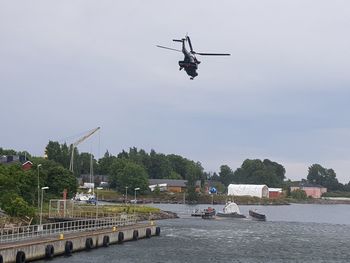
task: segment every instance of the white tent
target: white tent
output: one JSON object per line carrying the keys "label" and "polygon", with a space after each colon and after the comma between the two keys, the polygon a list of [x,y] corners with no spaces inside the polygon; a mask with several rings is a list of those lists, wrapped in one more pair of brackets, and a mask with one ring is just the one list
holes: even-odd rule
{"label": "white tent", "polygon": [[262,185],[242,184],[230,184],[228,187],[228,195],[239,196],[250,196],[262,198],[264,197],[268,198],[269,196],[269,190],[267,186],[266,185]]}

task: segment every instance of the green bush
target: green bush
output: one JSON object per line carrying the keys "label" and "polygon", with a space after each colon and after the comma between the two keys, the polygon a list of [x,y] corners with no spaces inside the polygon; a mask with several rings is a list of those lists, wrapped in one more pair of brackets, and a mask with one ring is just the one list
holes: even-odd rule
{"label": "green bush", "polygon": [[18,217],[26,217],[24,216],[30,217],[34,217],[35,212],[34,208],[29,206],[27,202],[21,197],[15,194],[11,195],[9,202],[8,200],[3,207],[4,210],[8,215]]}
{"label": "green bush", "polygon": [[336,191],[334,192],[327,192],[322,194],[322,197],[343,197],[350,198],[350,192]]}
{"label": "green bush", "polygon": [[298,189],[291,192],[291,197],[294,199],[299,200],[303,200],[307,199],[307,196],[305,191],[300,189]]}

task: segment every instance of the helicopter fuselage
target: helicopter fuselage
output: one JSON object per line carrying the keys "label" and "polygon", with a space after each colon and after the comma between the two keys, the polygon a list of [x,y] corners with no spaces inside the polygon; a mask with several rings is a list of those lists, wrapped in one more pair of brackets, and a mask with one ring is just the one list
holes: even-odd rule
{"label": "helicopter fuselage", "polygon": [[178,62],[179,66],[180,66],[179,70],[180,70],[184,69],[189,76],[191,76],[192,81],[198,75],[197,71],[199,62],[193,54],[192,54],[186,49],[184,41],[183,42],[182,51],[184,55],[184,60]]}

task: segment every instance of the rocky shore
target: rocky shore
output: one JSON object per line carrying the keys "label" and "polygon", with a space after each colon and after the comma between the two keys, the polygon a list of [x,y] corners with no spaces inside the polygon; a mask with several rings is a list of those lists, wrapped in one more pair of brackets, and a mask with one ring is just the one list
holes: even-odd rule
{"label": "rocky shore", "polygon": [[169,211],[165,211],[161,210],[159,212],[153,213],[142,213],[138,214],[138,220],[140,221],[153,220],[157,220],[170,219],[179,218],[177,214],[173,212]]}

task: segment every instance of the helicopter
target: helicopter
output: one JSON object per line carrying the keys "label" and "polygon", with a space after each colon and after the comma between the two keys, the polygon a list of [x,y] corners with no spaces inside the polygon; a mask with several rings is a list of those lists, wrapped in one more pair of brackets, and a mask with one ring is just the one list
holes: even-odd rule
{"label": "helicopter", "polygon": [[[195,55],[210,56],[230,56],[230,54],[226,53],[202,53],[194,51],[192,45],[190,38],[187,34],[186,37],[181,39],[173,39],[174,42],[181,42],[182,44],[182,50],[180,50],[163,46],[157,45],[157,47],[174,51],[181,52],[184,54],[184,60],[178,62],[179,66],[180,66],[179,70],[181,71],[183,68],[189,76],[192,81],[198,74],[197,72],[198,66],[201,62],[197,59]],[[187,42],[190,49],[190,51],[189,52],[186,48],[186,42]]]}

